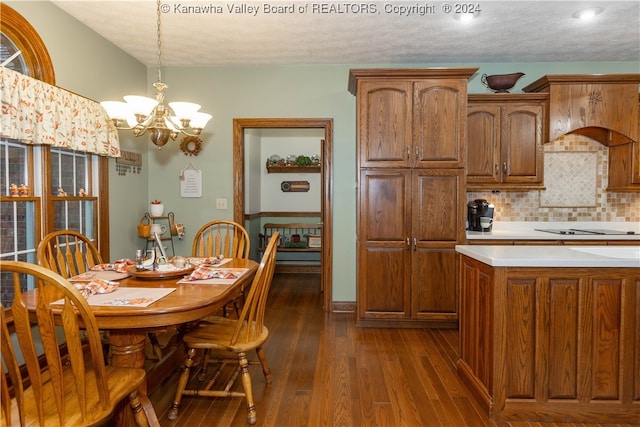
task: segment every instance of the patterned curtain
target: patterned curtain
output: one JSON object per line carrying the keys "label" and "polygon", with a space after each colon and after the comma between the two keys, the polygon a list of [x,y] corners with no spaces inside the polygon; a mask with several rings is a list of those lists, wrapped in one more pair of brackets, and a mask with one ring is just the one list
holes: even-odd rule
{"label": "patterned curtain", "polygon": [[58,147],[112,157],[121,157],[120,146],[117,132],[101,105],[97,102],[6,68],[0,66],[2,115],[0,119],[0,136],[7,138],[17,140],[27,144],[46,144]]}

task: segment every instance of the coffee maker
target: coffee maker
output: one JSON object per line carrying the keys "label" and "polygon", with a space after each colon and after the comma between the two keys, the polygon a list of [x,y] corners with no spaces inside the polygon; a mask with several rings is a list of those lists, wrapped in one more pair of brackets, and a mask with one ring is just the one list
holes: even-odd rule
{"label": "coffee maker", "polygon": [[482,228],[480,221],[480,217],[487,217],[493,219],[494,211],[494,205],[483,199],[478,199],[468,202],[467,206],[468,212],[467,220],[468,224],[467,229],[471,231],[491,231],[492,227],[492,223],[488,228]]}

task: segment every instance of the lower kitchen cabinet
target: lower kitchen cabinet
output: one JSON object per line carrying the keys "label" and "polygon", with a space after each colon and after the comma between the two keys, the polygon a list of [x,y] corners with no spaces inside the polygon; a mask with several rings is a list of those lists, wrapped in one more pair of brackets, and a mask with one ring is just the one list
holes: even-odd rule
{"label": "lower kitchen cabinet", "polygon": [[527,421],[573,423],[638,423],[640,415],[640,268],[530,267],[494,267],[460,254],[460,357],[457,368],[461,377],[494,421]]}
{"label": "lower kitchen cabinet", "polygon": [[358,211],[358,289],[357,306],[358,322],[359,326],[457,327],[457,275],[455,245],[464,241],[464,169],[368,169],[361,172]]}
{"label": "lower kitchen cabinet", "polygon": [[456,256],[455,249],[451,247],[434,247],[425,245],[424,247],[416,249],[413,255],[412,264],[411,311],[411,318],[416,319],[437,322],[457,327],[457,296],[457,289],[455,285],[457,276],[456,267]]}

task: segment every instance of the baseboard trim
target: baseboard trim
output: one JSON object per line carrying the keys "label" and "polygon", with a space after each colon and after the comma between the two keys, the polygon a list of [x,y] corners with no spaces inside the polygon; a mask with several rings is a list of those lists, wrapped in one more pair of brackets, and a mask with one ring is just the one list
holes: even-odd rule
{"label": "baseboard trim", "polygon": [[356,327],[393,328],[414,328],[437,329],[458,329],[458,320],[452,320],[443,321],[439,320],[409,320],[387,319],[356,319]]}
{"label": "baseboard trim", "polygon": [[317,274],[321,273],[321,266],[316,264],[317,265],[303,264],[282,264],[276,263],[275,273],[317,273]]}

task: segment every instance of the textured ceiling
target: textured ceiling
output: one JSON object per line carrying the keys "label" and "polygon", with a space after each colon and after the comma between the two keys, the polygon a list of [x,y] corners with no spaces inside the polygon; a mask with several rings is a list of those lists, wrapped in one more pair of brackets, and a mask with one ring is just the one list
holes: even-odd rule
{"label": "textured ceiling", "polygon": [[[582,61],[640,61],[640,1],[474,1],[481,8],[478,17],[470,22],[459,21],[453,12],[445,13],[446,7],[456,7],[454,2],[352,0],[340,1],[211,0],[163,1],[162,6],[167,11],[161,15],[163,66],[197,66],[287,64],[379,64],[513,62]],[[125,1],[115,0],[69,1],[55,0],[55,4],[146,65],[157,65],[156,4],[154,0]],[[575,12],[588,6],[598,6],[603,10],[589,23],[571,17]]]}

